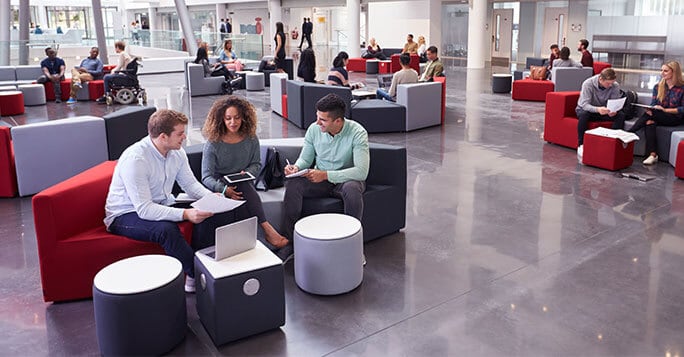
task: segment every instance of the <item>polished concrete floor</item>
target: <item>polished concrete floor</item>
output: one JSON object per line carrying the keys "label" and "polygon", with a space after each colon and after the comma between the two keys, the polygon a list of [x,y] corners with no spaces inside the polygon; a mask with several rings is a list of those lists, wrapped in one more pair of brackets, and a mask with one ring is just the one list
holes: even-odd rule
{"label": "polished concrete floor", "polygon": [[[491,94],[490,70],[448,69],[448,107],[445,125],[407,133],[371,135],[370,141],[406,146],[408,155],[408,192],[406,229],[365,245],[368,260],[362,285],[348,294],[330,297],[314,296],[299,290],[295,283],[292,263],[285,267],[286,323],[282,328],[215,348],[197,316],[194,295],[187,296],[189,322],[186,340],[171,353],[175,355],[412,356],[684,356],[684,181],[674,178],[672,166],[662,162],[653,167],[643,167],[637,157],[631,169],[658,177],[646,183],[620,177],[614,173],[577,164],[575,151],[545,143],[542,139],[544,103],[512,101],[509,94]],[[0,199],[0,355],[98,355],[92,300],[53,304],[43,303],[30,198]],[[193,113],[189,143],[203,142],[199,130],[214,96],[188,99],[181,88],[182,74],[142,76],[141,80],[150,93],[150,105]],[[3,117],[0,125],[12,125],[84,114],[100,115],[119,108],[80,102],[72,107],[50,103],[44,107],[30,108],[23,117]],[[259,137],[301,137],[303,132],[269,111],[268,92],[239,92],[255,104],[259,113]],[[367,81],[372,88],[375,78],[353,73],[352,80]]]}

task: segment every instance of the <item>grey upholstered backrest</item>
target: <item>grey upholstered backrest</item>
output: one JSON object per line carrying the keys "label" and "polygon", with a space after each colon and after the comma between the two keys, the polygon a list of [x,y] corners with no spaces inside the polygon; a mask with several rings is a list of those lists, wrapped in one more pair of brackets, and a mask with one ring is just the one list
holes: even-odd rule
{"label": "grey upholstered backrest", "polygon": [[15,67],[13,66],[0,66],[0,81],[15,81],[16,79],[15,71]]}
{"label": "grey upholstered backrest", "polygon": [[563,91],[577,91],[581,90],[582,83],[593,75],[593,68],[591,67],[576,68],[570,67],[554,67],[552,70],[552,74],[551,78],[554,83],[554,91],[558,92]]}

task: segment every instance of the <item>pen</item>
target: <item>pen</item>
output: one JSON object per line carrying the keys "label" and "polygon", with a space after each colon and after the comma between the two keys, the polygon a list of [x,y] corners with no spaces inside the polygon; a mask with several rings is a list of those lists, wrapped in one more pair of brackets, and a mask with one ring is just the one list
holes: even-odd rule
{"label": "pen", "polygon": [[287,158],[286,157],[286,162],[288,166],[291,166],[291,164]]}
{"label": "pen", "polygon": [[228,186],[226,186],[228,185],[224,186],[224,188],[222,192],[222,196],[224,196],[225,198],[225,193]]}

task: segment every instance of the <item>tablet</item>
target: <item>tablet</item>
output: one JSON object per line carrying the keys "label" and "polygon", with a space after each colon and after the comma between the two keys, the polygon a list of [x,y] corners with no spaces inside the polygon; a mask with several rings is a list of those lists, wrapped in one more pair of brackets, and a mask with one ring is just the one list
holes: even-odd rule
{"label": "tablet", "polygon": [[245,173],[238,173],[226,175],[224,177],[228,183],[234,183],[251,180],[255,180],[255,178],[252,174],[248,172],[243,172]]}

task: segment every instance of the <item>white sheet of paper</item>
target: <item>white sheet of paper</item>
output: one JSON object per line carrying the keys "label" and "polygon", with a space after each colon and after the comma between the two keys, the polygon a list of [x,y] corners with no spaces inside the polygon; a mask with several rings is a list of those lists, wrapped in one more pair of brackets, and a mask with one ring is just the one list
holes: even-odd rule
{"label": "white sheet of paper", "polygon": [[300,170],[292,174],[286,176],[286,178],[293,178],[302,176],[308,173],[309,171],[309,169],[302,169],[304,170]]}
{"label": "white sheet of paper", "polygon": [[606,106],[610,111],[611,113],[616,112],[622,109],[626,100],[626,96],[622,98],[616,99],[609,99]]}
{"label": "white sheet of paper", "polygon": [[229,211],[235,209],[246,202],[243,200],[235,200],[223,197],[217,194],[208,194],[191,204],[191,206],[199,210],[211,212],[215,214]]}
{"label": "white sheet of paper", "polygon": [[186,193],[184,192],[180,192],[175,198],[175,202],[178,203],[188,203],[196,201],[197,200],[191,197]]}
{"label": "white sheet of paper", "polygon": [[627,132],[623,130],[617,129],[610,129],[602,127],[598,127],[587,131],[585,134],[589,134],[606,137],[615,138],[620,140],[627,145],[630,142],[639,140],[639,137],[635,133]]}

